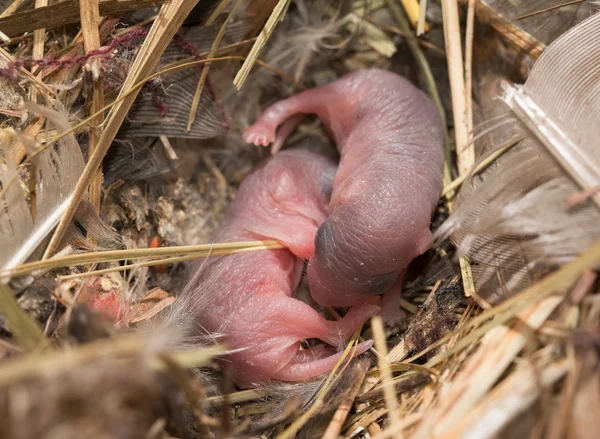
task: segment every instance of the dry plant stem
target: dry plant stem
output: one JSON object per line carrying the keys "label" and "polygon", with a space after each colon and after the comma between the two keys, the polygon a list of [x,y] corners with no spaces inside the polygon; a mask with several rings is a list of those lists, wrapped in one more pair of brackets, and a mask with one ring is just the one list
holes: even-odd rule
{"label": "dry plant stem", "polygon": [[[472,88],[472,70],[473,48],[474,32],[475,0],[469,0],[467,14],[467,21],[465,35],[465,83],[466,115],[467,130],[470,140],[472,139],[473,131],[473,111]],[[474,148],[473,150],[473,163],[474,161]]]}
{"label": "dry plant stem", "polygon": [[60,257],[55,257],[50,259],[23,264],[12,269],[8,270],[0,271],[0,278],[18,276],[30,273],[37,270],[51,269],[55,268],[89,264],[104,262],[168,256],[177,255],[182,255],[194,253],[209,253],[221,250],[235,251],[240,249],[261,247],[266,248],[284,248],[277,241],[271,240],[255,241],[207,244],[188,246],[178,246],[140,249],[114,250],[98,252],[91,252]]}
{"label": "dry plant stem", "polygon": [[460,175],[467,174],[471,168],[474,162],[474,148],[463,149],[468,143],[468,126],[466,104],[466,96],[464,76],[464,68],[461,44],[460,27],[457,0],[442,0],[442,6],[446,52],[451,91],[455,132],[455,138],[458,155],[458,167]]}
{"label": "dry plant stem", "polygon": [[217,250],[192,254],[184,256],[174,257],[151,261],[141,262],[134,264],[125,265],[99,270],[64,276],[59,276],[59,280],[66,280],[78,278],[94,277],[109,273],[118,272],[143,267],[157,266],[182,262],[202,258],[206,258],[214,256],[230,255],[240,253],[283,248],[279,243],[272,245],[259,246],[237,249],[233,249]]}
{"label": "dry plant stem", "polygon": [[[535,62],[545,48],[545,45],[501,15],[497,13],[495,9],[485,0],[478,0],[476,4],[476,11],[479,21],[487,23],[501,35],[505,39],[531,57]],[[468,0],[460,0],[464,3]]]}
{"label": "dry plant stem", "polygon": [[0,18],[3,18],[13,14],[26,0],[15,0],[0,14]]}
{"label": "dry plant stem", "polygon": [[[65,0],[67,1],[56,2],[48,6],[20,12],[4,17],[0,18],[0,28],[7,36],[14,37],[43,28],[49,29],[70,24],[79,22],[80,18],[79,4],[78,0]],[[120,16],[129,11],[137,10],[147,8],[164,1],[165,0],[104,0],[99,2],[100,16]]]}
{"label": "dry plant stem", "polygon": [[[464,149],[468,142],[469,125],[466,104],[466,95],[464,78],[463,74],[464,70],[461,45],[460,28],[457,0],[442,0],[442,6],[445,42],[451,91],[455,134],[455,141],[458,153],[457,160],[459,175],[467,175],[475,161],[473,144]],[[471,298],[475,290],[470,264],[467,258],[463,256],[459,260],[462,276],[465,295]],[[453,210],[452,203],[449,210]]]}
{"label": "dry plant stem", "polygon": [[[551,297],[544,297],[540,294],[537,302],[518,314],[518,320],[511,326],[499,326],[486,332],[477,351],[472,355],[448,388],[443,399],[438,401],[438,406],[428,418],[428,422],[418,431],[414,438],[430,437],[431,433],[442,435],[458,425],[467,413],[481,400],[514,360],[519,352],[524,348],[531,330],[538,329],[562,301],[567,292],[586,271],[588,267],[596,265],[600,259],[600,244],[596,243],[592,249],[573,262],[524,291],[531,294],[537,290],[546,294],[551,293],[559,294]],[[444,356],[449,356],[447,351]]]}
{"label": "dry plant stem", "polygon": [[420,0],[419,13],[416,36],[417,35],[418,36],[422,35],[425,31],[425,23],[427,8],[428,1],[426,0]]}
{"label": "dry plant stem", "polygon": [[[46,32],[44,28],[42,28],[34,31],[33,44],[32,55],[34,59],[42,59],[44,55],[45,38]],[[48,5],[48,0],[35,0],[35,7],[36,9],[44,7]],[[30,98],[33,103],[37,103],[37,91],[35,88],[31,88],[30,93]],[[32,73],[34,73],[35,69],[32,69]],[[39,78],[41,81],[41,74]]]}
{"label": "dry plant stem", "polygon": [[[196,115],[201,96],[211,65],[210,63],[206,63],[203,67],[191,105],[187,127],[186,129],[188,133],[191,129],[196,119]],[[214,58],[219,45],[223,39],[228,24],[242,4],[242,0],[238,0],[222,25],[213,42],[207,57],[210,58]],[[222,0],[222,3],[229,3],[230,0]],[[207,25],[212,24],[207,21]]]}
{"label": "dry plant stem", "polygon": [[512,374],[486,395],[483,401],[463,416],[459,424],[453,429],[437,436],[447,439],[457,439],[467,437],[475,437],[479,439],[495,438],[513,419],[533,405],[543,390],[551,386],[564,376],[571,367],[568,360],[562,359],[550,365],[526,365]]}
{"label": "dry plant stem", "polygon": [[[80,6],[81,23],[85,53],[101,48],[99,29],[100,20],[99,9],[99,0],[79,0]],[[93,91],[92,100],[90,107],[90,114],[98,113],[100,109],[104,107],[104,84],[101,72],[101,66],[96,60],[91,59],[86,67],[88,67],[91,74]],[[102,170],[100,166],[92,178],[89,188],[89,200],[98,213],[100,210],[102,183]],[[91,126],[89,131],[88,146],[90,156],[95,150],[100,136],[99,129],[103,122],[103,115],[102,113],[91,121]]]}
{"label": "dry plant stem", "polygon": [[232,0],[222,0],[217,7],[209,17],[206,21],[205,26],[208,26],[213,24],[219,16],[220,14],[224,12],[227,7],[228,7]]}
{"label": "dry plant stem", "polygon": [[401,437],[403,431],[408,428],[421,421],[422,414],[417,413],[412,413],[395,423],[385,430],[379,433],[380,434],[373,435],[372,439],[379,439],[396,438]]}
{"label": "dry plant stem", "polygon": [[381,316],[376,316],[371,321],[371,323],[375,346],[379,354],[378,359],[379,370],[383,384],[384,399],[388,410],[388,415],[390,419],[390,423],[396,423],[399,419],[398,408],[399,406],[395,389],[392,379],[392,375],[389,363],[386,358],[388,352],[386,344],[386,339]]}
{"label": "dry plant stem", "polygon": [[10,288],[4,283],[0,281],[0,313],[5,318],[9,328],[14,335],[23,351],[33,351],[34,349],[47,348],[47,343],[41,330],[38,326],[21,308],[15,299],[14,295]]}
{"label": "dry plant stem", "polygon": [[26,154],[25,142],[34,142],[46,120],[45,118],[37,116],[39,117],[35,117],[31,123],[25,127],[23,131],[11,148],[11,157],[14,163],[21,163]]}
{"label": "dry plant stem", "polygon": [[238,90],[242,87],[258,57],[274,30],[278,22],[282,20],[287,10],[291,0],[279,0],[268,19],[264,27],[258,36],[257,39],[242,66],[235,77],[233,82]]}
{"label": "dry plant stem", "polygon": [[96,149],[90,157],[74,191],[73,196],[68,208],[63,215],[45,252],[43,259],[47,259],[55,252],[69,225],[84,193],[98,169],[117,132],[139,92],[139,87],[133,87],[147,76],[155,69],[162,54],[185,19],[199,0],[172,0],[171,2],[162,6],[160,12],[137,55],[123,86],[120,95],[128,94],[126,98],[116,104],[109,114],[107,123],[101,135]]}
{"label": "dry plant stem", "polygon": [[443,344],[460,333],[465,333],[471,330],[469,334],[456,343],[456,345],[428,361],[425,366],[431,368],[460,351],[486,334],[494,328],[509,322],[521,311],[526,307],[530,307],[541,300],[553,295],[564,295],[577,281],[584,272],[591,267],[597,267],[600,263],[600,241],[598,241],[575,260],[565,265],[558,270],[535,283],[520,293],[494,307],[472,318],[461,327],[432,344],[422,351],[405,360],[405,363],[410,363]]}
{"label": "dry plant stem", "polygon": [[[232,404],[237,404],[251,401],[265,397],[269,392],[264,388],[255,388],[257,389],[252,389],[235,392],[227,395],[228,401]],[[222,394],[217,396],[211,396],[206,398],[204,402],[208,407],[217,406],[223,404],[225,398]]]}
{"label": "dry plant stem", "polygon": [[323,435],[322,439],[337,439],[340,433],[348,414],[351,410],[366,374],[366,367],[358,380],[354,382],[346,400],[342,402],[336,411],[327,429]]}
{"label": "dry plant stem", "polygon": [[570,196],[567,200],[568,207],[574,207],[592,197],[600,192],[600,185],[597,185],[583,191]]}

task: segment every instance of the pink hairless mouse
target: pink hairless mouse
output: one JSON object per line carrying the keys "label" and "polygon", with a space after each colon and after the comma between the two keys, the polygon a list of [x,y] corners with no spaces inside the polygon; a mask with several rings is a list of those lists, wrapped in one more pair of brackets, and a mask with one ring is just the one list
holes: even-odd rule
{"label": "pink hairless mouse", "polygon": [[[244,388],[271,380],[302,381],[330,371],[342,355],[323,345],[300,351],[300,342],[305,339],[316,338],[336,347],[346,341],[371,317],[381,310],[372,300],[357,304],[339,321],[328,321],[307,304],[292,297],[300,281],[304,263],[300,258],[307,259],[314,253],[314,238],[318,227],[326,217],[326,210],[336,165],[321,156],[302,149],[283,152],[263,162],[243,181],[236,198],[213,237],[216,242],[226,242],[271,239],[279,241],[286,249],[269,250],[210,258],[203,263],[182,293],[180,307],[192,316],[193,320],[209,334],[221,334],[225,342],[236,351],[227,357],[234,367],[236,382]],[[356,356],[372,346],[370,342],[362,342],[355,351]]]}
{"label": "pink hairless mouse", "polygon": [[430,100],[407,80],[393,73],[381,70],[363,70],[345,76],[327,85],[306,91],[270,106],[243,135],[247,142],[265,146],[273,142],[272,152],[276,153],[301,119],[301,114],[314,113],[321,119],[334,138],[341,156],[339,168],[335,176],[328,218],[320,225],[315,240],[315,253],[309,261],[308,278],[311,295],[319,304],[333,306],[351,306],[369,296],[386,293],[381,306],[396,308],[399,302],[403,275],[411,260],[426,251],[431,244],[430,221],[441,190],[443,170],[443,130],[438,112]]}

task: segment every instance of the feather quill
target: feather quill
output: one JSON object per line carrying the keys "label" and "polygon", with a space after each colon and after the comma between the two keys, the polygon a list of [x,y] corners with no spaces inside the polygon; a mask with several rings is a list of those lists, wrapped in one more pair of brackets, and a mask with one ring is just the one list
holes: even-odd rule
{"label": "feather quill", "polygon": [[569,261],[583,251],[600,236],[600,197],[572,207],[566,200],[572,195],[600,184],[600,147],[597,142],[600,135],[600,126],[595,119],[600,112],[600,13],[584,21],[567,32],[547,48],[534,66],[526,83],[521,88],[493,77],[488,88],[499,91],[500,98],[486,103],[482,112],[489,118],[504,114],[519,121],[504,126],[489,135],[482,154],[486,155],[498,148],[508,139],[521,138],[518,144],[485,171],[462,188],[457,201],[458,209],[436,232],[436,239],[450,237],[462,254],[467,254],[474,263],[473,270],[478,293],[490,302],[497,302],[527,286],[537,274]]}

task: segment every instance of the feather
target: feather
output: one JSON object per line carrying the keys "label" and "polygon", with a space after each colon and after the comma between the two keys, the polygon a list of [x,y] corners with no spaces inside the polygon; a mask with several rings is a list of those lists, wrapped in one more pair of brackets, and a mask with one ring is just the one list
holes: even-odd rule
{"label": "feather", "polygon": [[600,236],[597,225],[600,221],[599,196],[575,206],[570,206],[567,200],[572,195],[600,184],[600,148],[597,141],[600,135],[600,127],[595,120],[600,108],[600,13],[571,29],[547,48],[534,66],[528,79],[522,87],[512,85],[498,77],[488,77],[487,92],[489,96],[500,90],[500,100],[487,99],[482,106],[486,118],[516,117],[517,121],[505,125],[488,136],[482,153],[484,157],[510,139],[518,139],[518,143],[481,174],[472,178],[460,191],[455,213],[436,231],[435,239],[450,237],[462,254],[467,254],[472,261],[475,280],[479,294],[491,302],[497,302],[527,286],[537,274],[567,262],[583,251]]}
{"label": "feather", "polygon": [[[84,164],[82,153],[73,134],[68,134],[55,145],[38,154],[32,161],[33,173],[29,176],[35,181],[35,193],[34,210],[30,208],[26,195],[19,182],[10,185],[1,201],[2,207],[0,214],[0,234],[3,238],[4,246],[0,259],[0,268],[9,269],[23,262],[32,254],[56,225],[70,201],[77,181],[83,170]],[[66,118],[56,111],[36,105],[30,107],[43,116],[61,133],[70,128]],[[18,170],[7,152],[9,148],[4,147],[2,151],[4,167],[0,166],[0,182],[4,188]]]}

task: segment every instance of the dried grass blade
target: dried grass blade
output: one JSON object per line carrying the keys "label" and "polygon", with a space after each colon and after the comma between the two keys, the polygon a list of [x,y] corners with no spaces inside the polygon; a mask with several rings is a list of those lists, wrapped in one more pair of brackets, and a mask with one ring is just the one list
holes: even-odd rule
{"label": "dried grass blade", "polygon": [[15,299],[11,289],[5,284],[0,281],[0,312],[6,320],[10,329],[13,333],[19,344],[24,351],[32,351],[41,347],[47,347],[47,343],[41,330],[37,325],[20,307]]}
{"label": "dried grass blade", "polygon": [[390,365],[386,358],[388,353],[385,334],[381,317],[376,315],[371,321],[373,335],[376,349],[379,354],[378,359],[379,370],[381,375],[382,384],[386,406],[388,410],[388,415],[391,423],[396,423],[399,419],[398,408],[399,406],[397,396],[396,394]]}
{"label": "dried grass blade", "polygon": [[188,246],[179,246],[139,249],[113,250],[97,252],[91,252],[60,257],[55,257],[50,259],[22,264],[14,269],[0,271],[0,278],[12,277],[30,273],[37,270],[49,269],[104,262],[116,261],[177,255],[182,255],[194,253],[209,253],[221,250],[228,250],[233,251],[243,249],[259,247],[270,248],[284,248],[281,244],[273,240],[266,240],[264,241],[255,241],[207,244]]}
{"label": "dried grass blade", "polygon": [[[99,49],[101,45],[99,29],[100,20],[99,9],[99,0],[79,0],[81,23],[84,47],[86,53]],[[100,109],[104,107],[104,82],[102,76],[102,70],[100,65],[96,60],[90,59],[85,69],[89,72],[93,87],[92,100],[90,107],[90,113],[94,114],[98,113]],[[100,211],[102,184],[102,169],[99,167],[92,179],[89,189],[89,198],[96,211]],[[100,135],[98,131],[104,120],[104,116],[101,112],[97,117],[92,120],[89,132],[88,142],[89,154],[93,154],[97,146]]]}
{"label": "dried grass blade", "polygon": [[242,66],[234,79],[233,83],[239,91],[242,87],[263,48],[272,34],[276,26],[284,17],[291,0],[279,0],[268,19]]}
{"label": "dried grass blade", "polygon": [[426,19],[427,8],[428,0],[420,0],[419,11],[419,15],[418,19],[416,35],[419,36],[425,33]]}
{"label": "dried grass blade", "polygon": [[184,256],[168,258],[125,265],[99,270],[92,271],[64,276],[59,276],[59,280],[65,280],[98,276],[109,273],[120,272],[127,270],[132,270],[137,268],[155,266],[178,263],[201,258],[206,258],[216,256],[228,255],[263,250],[278,249],[283,247],[279,244],[274,244],[272,245],[268,245],[251,247],[236,249],[230,249],[209,251],[196,253]]}
{"label": "dried grass blade", "polygon": [[[473,145],[465,146],[469,144],[469,127],[473,124],[468,121],[469,115],[467,109],[463,60],[461,47],[460,26],[457,2],[452,0],[442,0],[442,6],[446,51],[451,90],[455,135],[455,141],[458,152],[457,160],[459,175],[467,175],[474,164],[475,158]],[[459,259],[465,294],[468,298],[474,296],[475,288],[469,261],[464,256]],[[451,211],[454,206],[450,205]]]}
{"label": "dried grass blade", "polygon": [[441,435],[457,425],[464,416],[480,401],[513,361],[527,342],[527,335],[523,331],[525,325],[533,329],[538,329],[562,301],[562,297],[547,297],[519,314],[519,322],[511,327],[501,326],[494,328],[485,335],[478,350],[472,355],[450,385],[444,398],[438,403],[438,407],[427,417],[427,421],[415,436],[415,438],[425,438],[432,431],[436,434]]}

